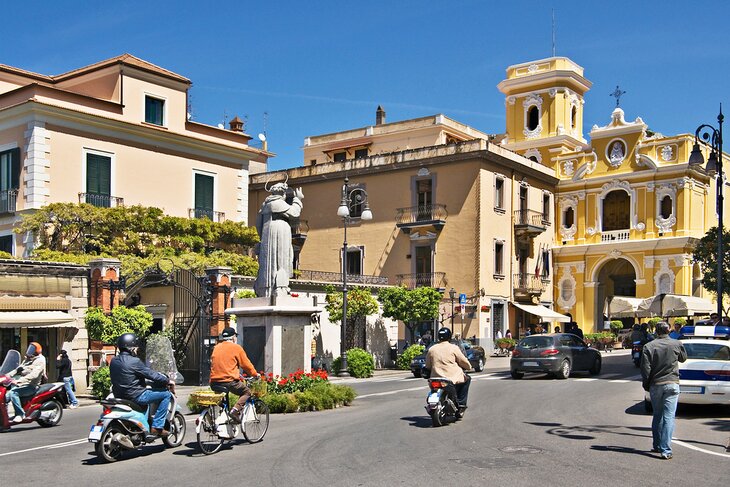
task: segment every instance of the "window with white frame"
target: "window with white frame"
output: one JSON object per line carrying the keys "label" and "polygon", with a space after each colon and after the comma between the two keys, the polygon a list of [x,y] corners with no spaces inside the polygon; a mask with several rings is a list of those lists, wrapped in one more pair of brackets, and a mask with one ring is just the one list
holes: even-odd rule
{"label": "window with white frame", "polygon": [[164,126],[165,122],[164,112],[165,110],[165,101],[166,100],[149,95],[145,95],[145,122],[151,124],[162,126]]}
{"label": "window with white frame", "polygon": [[12,234],[8,235],[4,235],[0,236],[0,252],[6,252],[9,254],[13,255],[14,247],[14,239]]}
{"label": "window with white frame", "polygon": [[347,272],[348,275],[362,275],[364,251],[364,247],[360,246],[361,247],[348,247],[347,252],[346,258]]}
{"label": "window with white frame", "polygon": [[504,276],[504,240],[495,240],[494,245],[494,275],[499,276]]}
{"label": "window with white frame", "polygon": [[504,186],[505,181],[503,177],[496,176],[495,181],[495,194],[494,196],[495,200],[494,205],[495,209],[504,209]]}

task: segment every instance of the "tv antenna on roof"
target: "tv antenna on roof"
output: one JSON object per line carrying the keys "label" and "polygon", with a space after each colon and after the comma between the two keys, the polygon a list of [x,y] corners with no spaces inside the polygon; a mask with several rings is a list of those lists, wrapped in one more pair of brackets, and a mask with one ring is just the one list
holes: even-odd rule
{"label": "tv antenna on roof", "polygon": [[556,37],[555,32],[556,34],[555,23],[555,16],[554,9],[555,8],[551,9],[552,13],[552,57],[556,57],[556,43],[555,39]]}

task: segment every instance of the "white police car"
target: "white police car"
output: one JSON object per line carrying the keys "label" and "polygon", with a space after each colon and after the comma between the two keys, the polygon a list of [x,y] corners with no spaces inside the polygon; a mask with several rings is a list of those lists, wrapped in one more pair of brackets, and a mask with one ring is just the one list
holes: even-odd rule
{"label": "white police car", "polygon": [[724,326],[706,326],[699,324],[695,326],[685,326],[680,330],[682,342],[688,356],[685,362],[679,364],[680,386],[680,393],[679,402],[687,404],[730,404],[730,340],[730,327]]}

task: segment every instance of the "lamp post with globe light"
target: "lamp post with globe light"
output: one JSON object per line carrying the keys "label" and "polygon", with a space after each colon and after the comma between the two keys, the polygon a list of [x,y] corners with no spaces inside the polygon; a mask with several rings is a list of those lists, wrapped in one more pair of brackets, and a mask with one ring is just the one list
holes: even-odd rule
{"label": "lamp post with globe light", "polygon": [[345,177],[341,195],[341,202],[336,214],[343,219],[344,235],[342,251],[343,300],[342,311],[341,338],[341,364],[337,376],[348,376],[347,366],[346,347],[347,305],[347,273],[348,269],[347,258],[348,245],[347,242],[347,228],[352,218],[356,218],[352,214],[361,209],[359,218],[364,221],[372,220],[372,213],[368,204],[368,193],[362,188],[358,187],[352,188],[349,182],[349,178]]}

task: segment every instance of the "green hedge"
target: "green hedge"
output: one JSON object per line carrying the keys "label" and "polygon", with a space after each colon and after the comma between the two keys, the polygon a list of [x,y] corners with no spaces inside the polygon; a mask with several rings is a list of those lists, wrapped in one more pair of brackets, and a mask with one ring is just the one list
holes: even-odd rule
{"label": "green hedge", "polygon": [[[342,406],[349,406],[356,396],[355,390],[348,386],[331,384],[327,382],[315,384],[307,390],[281,394],[269,393],[262,397],[263,401],[268,405],[271,413],[287,413],[324,410]],[[198,413],[206,407],[198,404],[192,393],[187,402],[187,407],[191,412]],[[231,393],[229,397],[229,404],[235,404],[239,397]],[[199,391],[208,391],[211,389],[199,389]]]}
{"label": "green hedge", "polygon": [[111,385],[110,370],[108,366],[103,366],[96,370],[92,375],[92,382],[91,386],[92,392],[99,400],[103,399],[110,393],[112,384]]}
{"label": "green hedge", "polygon": [[361,378],[371,377],[374,370],[374,358],[371,354],[364,350],[359,348],[354,348],[347,351],[347,358],[348,372],[352,377]]}
{"label": "green hedge", "polygon": [[421,354],[422,354],[425,349],[425,346],[416,344],[414,344],[405,349],[402,354],[399,355],[396,361],[396,364],[399,369],[405,370],[409,370],[412,359]]}

